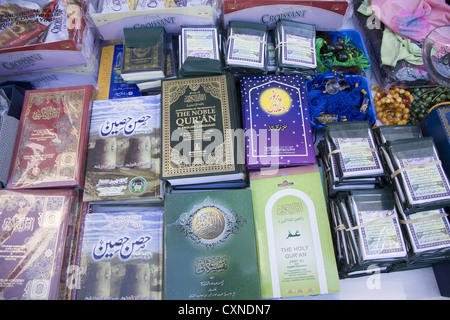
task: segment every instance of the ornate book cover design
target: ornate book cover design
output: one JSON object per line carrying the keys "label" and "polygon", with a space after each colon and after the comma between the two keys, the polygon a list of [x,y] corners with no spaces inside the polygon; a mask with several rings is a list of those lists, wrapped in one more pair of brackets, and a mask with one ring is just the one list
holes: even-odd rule
{"label": "ornate book cover design", "polygon": [[76,293],[76,300],[146,300],[162,298],[162,290],[163,206],[107,206],[93,205],[86,217],[81,243],[80,276],[80,283]]}
{"label": "ornate book cover design", "polygon": [[61,88],[32,90],[26,92],[25,99],[18,132],[7,189],[54,187],[74,187],[83,185],[84,173],[84,159],[86,155],[87,147],[88,124],[91,102],[96,91],[92,85],[85,86],[65,87]]}
{"label": "ornate book cover design", "polygon": [[87,156],[85,190],[83,197],[83,201],[122,200],[136,200],[145,201],[161,199],[160,166],[160,95],[106,100],[95,100],[93,104],[89,138],[89,147]]}
{"label": "ornate book cover design", "polygon": [[162,81],[162,134],[163,138],[162,145],[162,178],[166,178],[236,172],[237,168],[235,151],[233,141],[233,131],[236,127],[236,112],[229,93],[231,81],[227,75],[191,78],[184,78]]}
{"label": "ornate book cover design", "polygon": [[0,190],[0,299],[37,300],[52,300],[57,299],[58,289],[60,282],[69,215],[73,201],[76,201],[76,192],[71,190]]}
{"label": "ornate book cover design", "polygon": [[257,262],[254,224],[250,190],[246,189],[210,192],[200,192],[185,194],[167,194],[165,201],[165,255],[164,298],[169,300],[176,299],[185,300],[260,299],[259,276]]}
{"label": "ornate book cover design", "polygon": [[294,75],[278,76],[269,75],[267,76],[254,76],[244,77],[241,81],[241,88],[243,120],[246,133],[246,144],[247,166],[251,169],[276,165],[283,166],[311,164],[315,164],[315,155],[308,104],[306,97],[305,81],[303,77]]}
{"label": "ornate book cover design", "polygon": [[163,27],[150,27],[148,28],[124,28],[124,34],[123,57],[121,72],[122,77],[125,81],[144,80],[150,79],[156,76],[159,78],[164,77],[164,72],[166,49],[165,43],[166,35]]}

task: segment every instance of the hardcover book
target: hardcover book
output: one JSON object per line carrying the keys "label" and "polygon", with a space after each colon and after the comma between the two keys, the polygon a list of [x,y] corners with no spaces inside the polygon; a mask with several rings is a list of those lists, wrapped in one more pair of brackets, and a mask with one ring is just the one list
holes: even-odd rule
{"label": "hardcover book", "polygon": [[327,211],[321,175],[316,165],[310,166],[291,167],[275,170],[269,170],[264,174],[258,171],[250,173],[250,179],[254,212],[262,299],[323,294],[339,292],[340,286]]}
{"label": "hardcover book", "polygon": [[85,218],[81,242],[80,259],[80,271],[79,284],[76,294],[76,300],[154,300],[162,298],[162,292],[163,206],[137,205],[92,205]]}
{"label": "hardcover book", "polygon": [[227,37],[225,53],[225,64],[228,69],[239,75],[246,74],[267,74],[268,53],[266,44],[268,37],[268,30],[266,24],[255,23],[243,21],[230,21],[227,26]]}
{"label": "hardcover book", "polygon": [[272,166],[308,165],[316,163],[312,132],[304,78],[296,75],[287,76],[268,75],[266,76],[254,76],[244,77],[241,81],[241,99],[244,127],[246,131],[246,156],[248,169]]}
{"label": "hardcover book", "polygon": [[164,71],[166,55],[166,49],[165,45],[166,37],[164,27],[150,27],[146,28],[124,28],[124,46],[122,66],[121,71],[121,75],[124,80],[128,82],[140,82],[155,79],[160,79],[165,77]]}
{"label": "hardcover book", "polygon": [[121,69],[123,54],[123,44],[115,44],[117,45],[106,46],[102,48],[101,58],[99,67],[98,84],[98,90],[96,98],[98,100],[104,100],[118,98],[126,98],[138,96],[142,96],[136,84],[125,82],[121,76]]}
{"label": "hardcover book", "polygon": [[84,161],[87,149],[89,122],[91,102],[95,94],[95,89],[92,85],[33,90],[26,91],[25,99],[21,116],[7,187],[9,189],[56,187],[75,187],[84,185]]}
{"label": "hardcover book", "polygon": [[[175,57],[175,52],[173,44],[173,34],[166,34],[166,56],[164,74],[165,72],[165,78],[176,78],[178,74],[176,63],[177,64]],[[141,93],[146,92],[150,94],[154,93],[155,94],[160,93],[161,89],[161,83],[162,79],[156,79],[148,81],[141,82],[135,83]]]}
{"label": "hardcover book", "polygon": [[149,96],[104,100],[94,100],[90,125],[89,144],[86,163],[86,171],[83,201],[125,201],[129,202],[158,201],[162,199],[160,176],[160,95],[149,95]]}
{"label": "hardcover book", "polygon": [[54,300],[58,298],[58,290],[62,268],[69,215],[73,202],[78,201],[76,192],[72,190],[0,190],[0,240],[0,298],[7,300]]}
{"label": "hardcover book", "polygon": [[248,188],[238,190],[200,192],[185,194],[167,194],[165,201],[165,231],[164,242],[165,246],[164,275],[164,299],[171,300],[252,300],[261,299],[260,290],[251,194]]}
{"label": "hardcover book", "polygon": [[244,151],[239,134],[240,122],[240,116],[233,92],[234,84],[233,77],[227,74],[223,75],[165,80],[162,83],[162,159],[162,177],[172,185],[183,185],[244,179],[243,166],[245,160],[241,160]]}

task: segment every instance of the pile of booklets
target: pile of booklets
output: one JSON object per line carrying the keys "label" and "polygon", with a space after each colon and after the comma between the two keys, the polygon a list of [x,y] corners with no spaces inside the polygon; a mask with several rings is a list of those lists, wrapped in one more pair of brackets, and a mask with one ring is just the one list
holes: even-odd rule
{"label": "pile of booklets", "polygon": [[[448,204],[449,185],[430,137],[422,137],[421,129],[416,125],[380,127],[375,129],[370,129],[371,145],[363,146],[361,136],[349,131],[334,136],[342,143],[333,145],[335,150],[343,150],[335,153],[339,164],[334,166],[340,171],[329,171],[343,173],[349,169],[352,161],[357,161],[362,165],[372,160],[371,168],[375,168],[373,155],[377,155],[377,163],[386,168],[389,177],[381,184],[372,186],[353,184],[340,189],[330,188],[329,193],[330,216],[340,277],[344,278],[365,275],[371,272],[370,265],[376,265],[379,271],[387,272],[425,266],[447,259],[450,251],[450,230],[447,215],[444,209]],[[354,140],[361,145],[346,149],[342,141],[346,139]],[[340,132],[334,125],[327,125],[327,138],[333,136],[333,131]],[[341,175],[327,174],[329,185],[333,183],[332,177]],[[320,157],[324,160],[334,157],[327,154]],[[344,123],[339,127],[348,128],[349,124]],[[368,132],[364,125],[365,137]],[[350,125],[358,126],[357,122]],[[378,171],[372,174],[377,176]]]}
{"label": "pile of booklets", "polygon": [[324,135],[325,139],[321,140],[318,145],[321,162],[326,173],[330,192],[333,193],[340,190],[365,189],[371,189],[379,186],[383,186],[385,182],[386,174],[379,152],[377,145],[370,123],[366,121],[348,121],[350,122],[330,123],[326,125]]}

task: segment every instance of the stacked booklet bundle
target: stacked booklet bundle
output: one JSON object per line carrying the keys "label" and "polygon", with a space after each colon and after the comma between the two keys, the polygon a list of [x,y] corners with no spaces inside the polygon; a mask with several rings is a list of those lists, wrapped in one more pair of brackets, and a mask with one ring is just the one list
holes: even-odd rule
{"label": "stacked booklet bundle", "polygon": [[298,74],[306,76],[315,76],[317,73],[316,48],[316,32],[315,25],[287,20],[278,20],[275,33],[276,35],[276,45],[275,49],[276,53],[277,71],[280,74]]}
{"label": "stacked booklet bundle", "polygon": [[[340,277],[349,277],[367,274],[373,266],[384,272],[427,266],[450,257],[450,232],[448,216],[444,208],[448,205],[448,181],[442,169],[431,138],[423,137],[419,126],[415,125],[406,126],[383,126],[369,131],[376,142],[373,149],[358,150],[363,154],[378,153],[377,161],[386,167],[386,171],[390,176],[384,179],[384,185],[370,185],[356,184],[336,189],[333,184],[333,177],[340,178],[348,167],[352,160],[339,158],[335,167],[326,167],[328,171],[330,216]],[[332,158],[332,150],[342,150],[331,143],[331,137],[342,139],[341,127],[350,127],[343,122],[336,131],[332,126],[327,126],[326,141],[322,142],[320,149],[322,159]],[[355,161],[357,148],[347,149],[355,154]],[[329,144],[331,152],[325,153]],[[354,134],[356,140],[360,135]],[[350,129],[347,134],[353,134]]]}
{"label": "stacked booklet bundle", "polygon": [[383,185],[386,175],[377,146],[375,138],[369,122],[365,121],[354,121],[348,122],[330,123],[326,125],[325,132],[325,139],[319,142],[318,147],[323,167],[325,168],[331,194],[332,193],[340,190],[371,189]]}
{"label": "stacked booklet bundle", "polygon": [[407,249],[401,228],[395,204],[394,194],[391,189],[373,189],[371,190],[358,190],[343,192],[330,199],[330,207],[332,226],[335,230],[334,239],[339,271],[342,278],[363,274],[372,266],[376,266],[380,271],[390,271],[396,265],[405,265],[407,257]]}

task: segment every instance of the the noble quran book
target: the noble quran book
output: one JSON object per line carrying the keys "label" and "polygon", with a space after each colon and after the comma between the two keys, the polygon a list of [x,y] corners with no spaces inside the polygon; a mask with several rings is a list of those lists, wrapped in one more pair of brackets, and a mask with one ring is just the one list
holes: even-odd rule
{"label": "the noble quran book", "polygon": [[147,81],[155,79],[160,79],[166,77],[164,72],[166,55],[166,36],[164,27],[150,27],[148,28],[123,28],[124,35],[123,58],[121,71],[121,75],[124,80],[128,82],[138,82]]}
{"label": "the noble quran book", "polygon": [[161,126],[162,138],[162,178],[168,181],[173,186],[227,181],[244,179],[243,138],[243,133],[240,129],[240,111],[236,103],[236,97],[234,93],[234,81],[232,76],[228,74],[224,75],[163,80],[162,85],[161,103],[162,109],[162,122]]}
{"label": "the noble quran book", "polygon": [[308,165],[316,163],[312,132],[304,78],[296,75],[288,76],[269,75],[265,76],[252,76],[244,77],[241,81],[241,99],[244,127],[246,131],[246,160],[248,169],[273,166]]}
{"label": "the noble quran book", "polygon": [[250,189],[239,189],[241,190],[215,191],[180,194],[168,194],[165,199],[164,282],[164,300],[223,300],[227,299],[240,300],[252,300],[261,299],[260,290],[251,194]]}
{"label": "the noble quran book", "polygon": [[123,44],[114,44],[116,45],[106,46],[102,48],[101,58],[99,67],[98,84],[98,90],[96,98],[98,100],[102,100],[118,98],[126,98],[138,96],[142,96],[137,85],[132,83],[128,83],[123,80],[121,76],[121,69],[123,54]]}
{"label": "the noble quran book", "polygon": [[95,89],[92,85],[83,86],[65,87],[48,89],[30,90],[26,92],[25,99],[20,121],[7,187],[9,189],[57,187],[73,187],[82,186],[84,182],[85,157],[87,149],[90,109],[95,93]]}
{"label": "the noble quran book", "polygon": [[274,298],[313,295],[340,292],[340,287],[324,192],[321,175],[316,165],[284,168],[276,170],[259,171],[251,172],[250,177],[255,223],[262,298]]}
{"label": "the noble quran book", "polygon": [[76,293],[76,300],[156,300],[162,298],[162,284],[163,214],[164,210],[163,206],[140,205],[99,205],[93,204],[85,217],[81,241],[80,258],[80,274],[78,287]]}
{"label": "the noble quran book", "polygon": [[58,298],[58,289],[62,270],[63,258],[68,227],[68,222],[73,202],[77,201],[77,193],[72,190],[34,190],[0,190],[0,240],[0,299],[13,300],[54,300]]}
{"label": "the noble quran book", "polygon": [[158,201],[162,199],[160,172],[160,124],[161,120],[160,107],[160,94],[139,97],[104,100],[94,100],[90,125],[89,144],[86,165],[86,171],[83,201],[125,201],[129,202]]}

